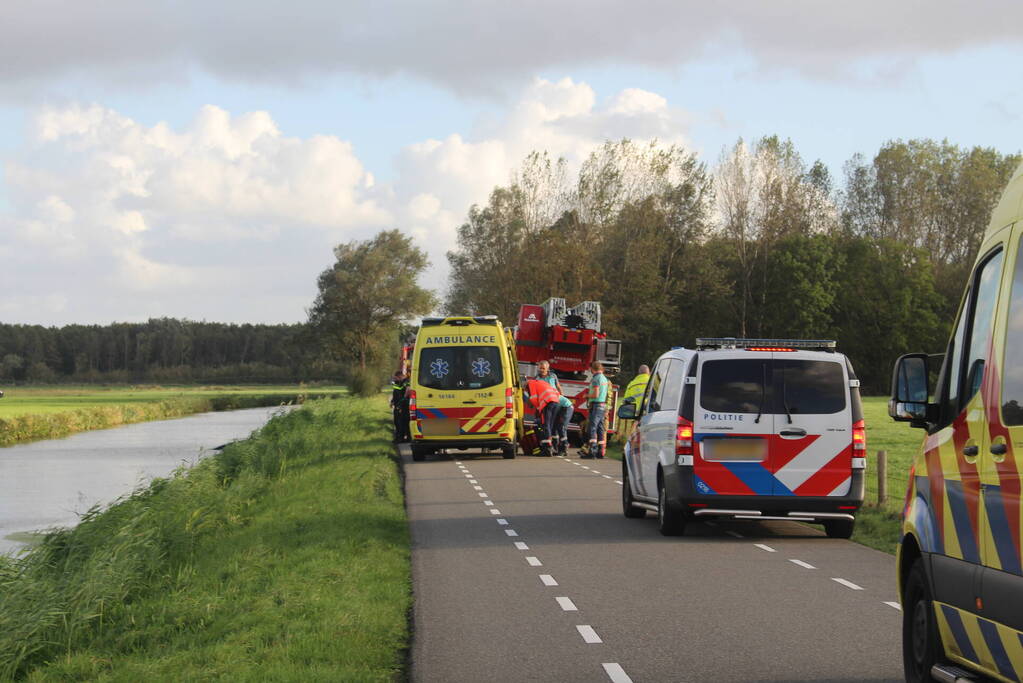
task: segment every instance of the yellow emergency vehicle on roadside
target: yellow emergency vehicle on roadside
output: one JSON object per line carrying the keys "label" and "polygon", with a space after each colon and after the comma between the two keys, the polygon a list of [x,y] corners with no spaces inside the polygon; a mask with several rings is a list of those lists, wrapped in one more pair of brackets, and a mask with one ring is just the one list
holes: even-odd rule
{"label": "yellow emergency vehicle on roadside", "polygon": [[460,316],[423,319],[415,343],[411,368],[410,413],[413,459],[418,461],[442,449],[499,449],[505,459],[514,458],[522,425],[523,406],[513,338],[496,317],[492,316]]}
{"label": "yellow emergency vehicle on roadside", "polygon": [[897,556],[898,578],[903,614],[903,658],[907,681],[969,681],[979,674],[1010,682],[1023,678],[1023,565],[1021,559],[1023,444],[1023,167],[1019,166],[993,214],[965,293],[945,355],[910,354],[899,358],[894,369],[889,415],[926,431],[923,445],[912,464],[904,510],[903,533]]}

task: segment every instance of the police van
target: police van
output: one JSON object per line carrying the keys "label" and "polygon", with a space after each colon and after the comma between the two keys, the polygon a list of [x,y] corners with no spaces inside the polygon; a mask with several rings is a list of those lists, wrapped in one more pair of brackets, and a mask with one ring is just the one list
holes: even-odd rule
{"label": "police van", "polygon": [[411,371],[410,398],[410,423],[412,458],[418,462],[442,449],[499,449],[505,458],[515,458],[522,411],[522,400],[512,338],[496,317],[492,316],[463,316],[423,319],[415,342]]}
{"label": "police van", "polygon": [[1021,560],[1021,465],[1023,461],[1023,190],[1023,169],[1020,165],[993,214],[965,292],[948,346],[943,355],[909,354],[899,359],[894,368],[889,415],[926,432],[910,471],[897,564],[903,615],[903,656],[906,679],[912,681],[970,679],[973,672],[1009,682],[1023,678],[1023,564]]}
{"label": "police van", "polygon": [[829,537],[849,538],[853,532],[855,512],[863,504],[866,439],[857,379],[848,358],[835,351],[835,341],[714,338],[697,339],[697,349],[673,349],[657,360],[640,405],[626,404],[619,408],[618,418],[638,421],[625,447],[623,462],[623,510],[625,517],[642,518],[648,510],[656,512],[661,533],[672,536],[683,533],[689,520],[723,518],[742,520],[787,520],[822,523]]}

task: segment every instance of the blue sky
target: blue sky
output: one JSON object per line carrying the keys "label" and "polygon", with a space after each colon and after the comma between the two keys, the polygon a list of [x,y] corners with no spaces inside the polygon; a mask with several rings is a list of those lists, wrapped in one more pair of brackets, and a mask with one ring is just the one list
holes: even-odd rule
{"label": "blue sky", "polygon": [[[842,165],[854,152],[870,156],[888,139],[926,137],[1014,152],[1023,147],[1023,44],[1013,32],[1020,10],[1010,2],[980,19],[953,3],[929,3],[930,17],[912,31],[879,29],[873,13],[890,11],[884,3],[866,2],[860,15],[803,0],[748,5],[757,10],[741,17],[705,8],[687,14],[649,2],[650,31],[613,2],[579,22],[576,2],[544,4],[551,26],[531,23],[502,5],[439,3],[437,13],[413,18],[419,8],[392,0],[378,10],[304,0],[292,31],[277,27],[272,3],[224,3],[249,16],[227,40],[204,23],[201,3],[188,1],[172,9],[123,4],[121,14],[85,13],[55,20],[33,4],[15,4],[0,11],[0,58],[12,66],[0,79],[0,246],[0,320],[27,323],[104,322],[164,315],[232,321],[300,321],[314,293],[315,274],[330,262],[330,245],[389,227],[404,228],[426,247],[434,264],[425,282],[441,289],[447,271],[443,255],[470,203],[482,201],[530,149],[543,146],[576,162],[608,134],[685,144],[712,166],[725,146],[771,133],[792,139],[805,160],[823,159],[840,184]],[[806,22],[801,27],[784,22],[785,12]],[[558,33],[558,25],[577,26],[579,33]],[[322,12],[326,29],[310,18]]]}

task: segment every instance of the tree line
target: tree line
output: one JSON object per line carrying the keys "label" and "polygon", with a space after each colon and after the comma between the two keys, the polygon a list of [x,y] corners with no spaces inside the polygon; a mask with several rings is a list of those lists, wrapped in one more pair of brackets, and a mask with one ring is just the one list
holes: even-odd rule
{"label": "tree line", "polygon": [[742,140],[723,152],[713,168],[679,146],[608,141],[571,174],[566,163],[539,152],[530,155],[508,184],[494,189],[485,205],[473,205],[458,232],[457,248],[447,255],[452,271],[445,303],[448,312],[494,313],[513,325],[520,302],[538,303],[550,296],[603,301],[606,331],[625,342],[625,370],[650,362],[671,346],[692,345],[697,336],[833,338],[852,360],[868,391],[885,393],[893,359],[907,351],[943,348],[970,268],[995,204],[1021,156],[931,140],[891,141],[870,160],[858,154],[846,163],[838,183],[821,162],[806,163],[790,141],[771,136],[749,143]]}
{"label": "tree line", "polygon": [[160,318],[141,323],[116,323],[108,325],[69,325],[61,327],[0,324],[0,380],[7,382],[128,382],[149,381],[172,382],[245,382],[260,383],[342,379],[343,367],[311,350],[311,335],[306,324],[278,325],[231,324]]}

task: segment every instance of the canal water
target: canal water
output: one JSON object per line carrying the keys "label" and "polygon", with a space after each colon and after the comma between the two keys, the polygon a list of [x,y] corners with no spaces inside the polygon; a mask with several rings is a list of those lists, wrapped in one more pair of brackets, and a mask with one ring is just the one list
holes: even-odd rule
{"label": "canal water", "polygon": [[166,476],[182,464],[192,465],[215,448],[233,440],[242,439],[263,425],[281,407],[270,407],[201,414],[172,420],[140,423],[111,429],[78,433],[63,439],[36,442],[0,448],[0,553],[12,553],[23,547],[22,535],[26,532],[76,524],[80,515],[97,503],[109,503],[157,477]]}

